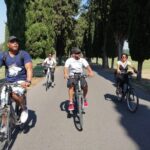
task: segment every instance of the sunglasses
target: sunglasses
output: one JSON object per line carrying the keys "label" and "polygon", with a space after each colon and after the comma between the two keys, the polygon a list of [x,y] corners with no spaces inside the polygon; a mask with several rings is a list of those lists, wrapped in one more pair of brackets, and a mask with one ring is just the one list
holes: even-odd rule
{"label": "sunglasses", "polygon": [[78,54],[82,54],[80,53],[74,53],[78,55]]}
{"label": "sunglasses", "polygon": [[9,41],[9,43],[18,43],[20,41],[16,40],[13,40]]}

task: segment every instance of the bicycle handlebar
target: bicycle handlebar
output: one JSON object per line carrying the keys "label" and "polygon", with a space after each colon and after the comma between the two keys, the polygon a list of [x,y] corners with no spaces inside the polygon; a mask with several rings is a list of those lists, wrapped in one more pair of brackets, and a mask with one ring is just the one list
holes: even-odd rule
{"label": "bicycle handlebar", "polygon": [[78,73],[74,73],[74,75],[70,75],[69,78],[81,78],[82,77],[87,78],[88,76],[89,75]]}

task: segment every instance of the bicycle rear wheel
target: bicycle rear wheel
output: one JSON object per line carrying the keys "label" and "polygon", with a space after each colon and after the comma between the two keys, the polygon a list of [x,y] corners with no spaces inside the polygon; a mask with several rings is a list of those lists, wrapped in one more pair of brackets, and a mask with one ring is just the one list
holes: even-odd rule
{"label": "bicycle rear wheel", "polygon": [[78,111],[80,123],[81,129],[83,129],[83,97],[82,96],[78,96]]}
{"label": "bicycle rear wheel", "polygon": [[129,90],[126,95],[127,105],[128,108],[130,112],[136,112],[138,108],[139,103],[139,99],[136,95],[134,89],[129,89]]}

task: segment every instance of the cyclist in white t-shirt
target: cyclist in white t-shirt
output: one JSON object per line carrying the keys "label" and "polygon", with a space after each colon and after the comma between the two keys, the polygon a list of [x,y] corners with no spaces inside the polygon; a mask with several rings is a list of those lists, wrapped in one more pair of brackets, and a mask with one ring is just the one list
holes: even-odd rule
{"label": "cyclist in white t-shirt", "polygon": [[[52,82],[52,86],[54,86],[54,76],[55,68],[57,63],[54,57],[52,57],[52,54],[49,54],[47,58],[44,60],[43,65],[43,66],[48,66],[50,67],[51,77]],[[45,67],[44,70],[45,75],[47,71],[47,68]]]}
{"label": "cyclist in white t-shirt", "polygon": [[126,53],[122,53],[121,57],[121,61],[120,59],[117,63],[116,77],[117,87],[116,93],[119,92],[119,86],[120,88],[123,84],[123,83],[127,81],[127,75],[122,73],[127,73],[127,72],[129,68],[133,69],[134,72],[137,73],[137,71],[133,66],[129,60],[128,62],[128,55]]}
{"label": "cyclist in white t-shirt", "polygon": [[[68,110],[74,110],[73,98],[74,90],[74,82],[75,82],[74,78],[69,78],[69,76],[73,76],[75,72],[76,73],[83,73],[84,69],[84,67],[87,71],[87,75],[92,77],[93,76],[93,72],[90,66],[89,67],[89,63],[85,60],[87,59],[81,58],[81,51],[80,49],[75,47],[71,51],[71,55],[72,53],[71,57],[66,60],[64,68],[64,78],[68,80],[67,85],[67,86],[69,89],[69,105]],[[81,87],[83,88],[84,102],[84,106],[87,107],[88,105],[87,98],[88,86],[86,81],[85,78],[82,78],[81,83]]]}

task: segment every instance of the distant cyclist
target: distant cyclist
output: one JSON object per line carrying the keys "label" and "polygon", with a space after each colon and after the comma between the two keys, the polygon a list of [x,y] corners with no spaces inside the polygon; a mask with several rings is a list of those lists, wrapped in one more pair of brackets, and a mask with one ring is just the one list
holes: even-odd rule
{"label": "distant cyclist", "polygon": [[[45,60],[44,59],[43,65],[46,66],[49,66],[50,67],[51,79],[52,83],[51,86],[54,86],[54,76],[55,68],[57,63],[54,57],[53,58],[51,52]],[[45,75],[47,71],[47,68],[45,67],[44,69]]]}
{"label": "distant cyclist", "polygon": [[[73,76],[75,72],[76,73],[80,73],[83,74],[84,68],[87,70],[87,74],[92,77],[93,76],[93,72],[90,66],[89,67],[89,63],[83,58],[81,58],[81,50],[79,48],[75,47],[76,48],[72,48],[71,53],[71,57],[66,60],[64,68],[64,78],[68,80],[67,86],[69,89],[69,105],[68,110],[74,110],[73,97],[74,91],[74,87],[75,79],[73,78],[69,78],[69,76]],[[87,107],[88,105],[87,97],[88,87],[87,83],[85,79],[86,78],[82,78],[81,82],[81,86],[83,90],[84,100],[84,106]]]}
{"label": "distant cyclist", "polygon": [[[18,38],[14,36],[10,36],[8,40],[7,47],[8,45],[8,51],[2,52],[0,55],[0,66],[5,66],[6,70],[6,82],[12,83],[16,83],[15,82],[21,85],[22,86],[14,87],[12,85],[12,98],[16,103],[18,106],[19,104],[22,110],[20,118],[21,123],[25,123],[28,117],[28,110],[26,104],[26,100],[24,99],[25,89],[29,86],[31,85],[32,75],[33,72],[32,67],[32,61],[30,56],[29,53],[23,50],[19,49],[19,40]],[[2,92],[0,96],[1,98],[1,102],[4,96]],[[2,90],[3,92],[3,87]],[[3,107],[2,105],[1,107]]]}
{"label": "distant cyclist", "polygon": [[122,53],[121,58],[122,59],[117,62],[116,78],[117,88],[116,93],[118,93],[120,88],[121,87],[122,87],[124,82],[127,82],[128,78],[127,74],[124,73],[127,73],[128,69],[130,68],[135,72],[137,73],[137,70],[136,70],[128,59],[128,55],[126,53]]}

